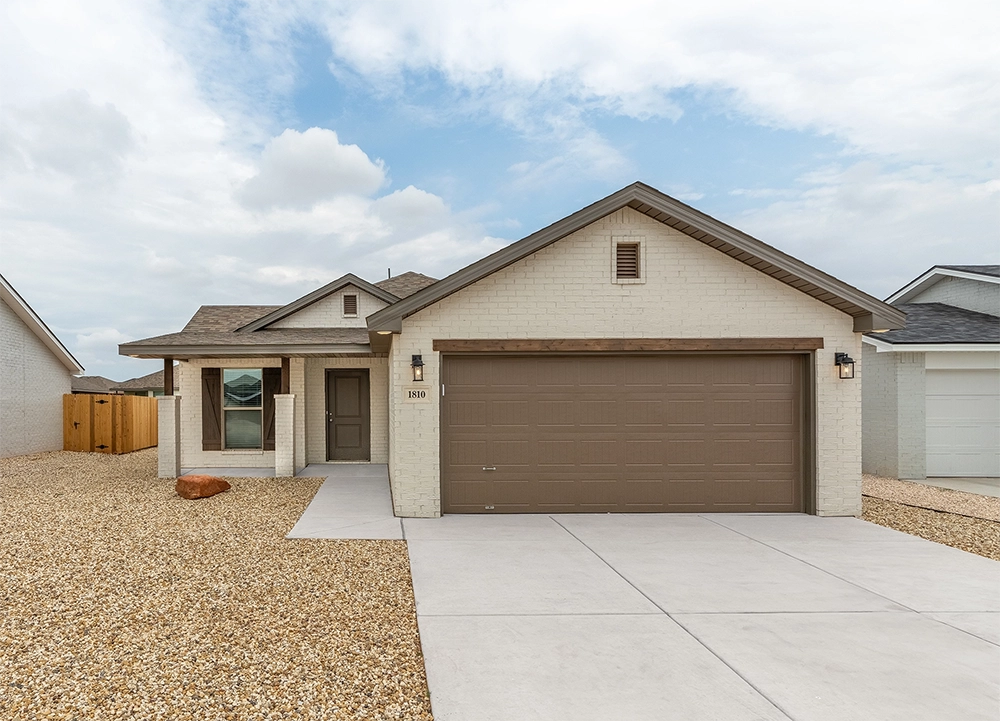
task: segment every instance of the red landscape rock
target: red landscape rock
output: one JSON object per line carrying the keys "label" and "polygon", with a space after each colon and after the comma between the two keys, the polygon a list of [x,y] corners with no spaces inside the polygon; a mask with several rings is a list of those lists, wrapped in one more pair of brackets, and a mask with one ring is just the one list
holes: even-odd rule
{"label": "red landscape rock", "polygon": [[182,497],[190,500],[209,497],[230,489],[230,484],[224,480],[215,476],[195,474],[178,477],[176,485],[176,492]]}

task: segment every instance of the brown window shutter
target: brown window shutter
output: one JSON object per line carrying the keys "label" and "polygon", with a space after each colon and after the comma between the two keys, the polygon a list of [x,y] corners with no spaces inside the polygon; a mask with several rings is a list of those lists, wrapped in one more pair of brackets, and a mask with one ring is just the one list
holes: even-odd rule
{"label": "brown window shutter", "polygon": [[263,375],[263,450],[275,450],[275,412],[274,395],[280,392],[281,374],[281,368],[263,368]]}
{"label": "brown window shutter", "polygon": [[343,295],[343,312],[345,316],[356,315],[358,314],[358,295]]}
{"label": "brown window shutter", "polygon": [[222,393],[221,368],[202,368],[202,420],[203,450],[222,450]]}
{"label": "brown window shutter", "polygon": [[616,247],[616,278],[640,278],[639,257],[639,245],[634,243],[619,243]]}

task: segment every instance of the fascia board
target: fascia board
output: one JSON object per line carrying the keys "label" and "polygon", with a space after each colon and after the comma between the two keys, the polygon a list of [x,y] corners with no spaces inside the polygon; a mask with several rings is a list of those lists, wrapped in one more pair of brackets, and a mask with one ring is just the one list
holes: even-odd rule
{"label": "fascia board", "polygon": [[337,354],[366,354],[372,352],[370,346],[365,344],[309,345],[262,345],[216,346],[146,346],[132,347],[125,344],[119,346],[119,355],[141,358],[181,358],[230,356],[235,357],[254,357],[299,356],[303,355],[318,356]]}

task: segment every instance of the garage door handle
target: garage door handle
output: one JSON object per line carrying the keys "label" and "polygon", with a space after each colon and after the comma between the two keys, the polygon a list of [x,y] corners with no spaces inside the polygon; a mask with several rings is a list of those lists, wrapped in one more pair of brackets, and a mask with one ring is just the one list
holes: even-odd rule
{"label": "garage door handle", "polygon": [[496,469],[495,465],[494,467],[483,467],[483,471],[495,471]]}

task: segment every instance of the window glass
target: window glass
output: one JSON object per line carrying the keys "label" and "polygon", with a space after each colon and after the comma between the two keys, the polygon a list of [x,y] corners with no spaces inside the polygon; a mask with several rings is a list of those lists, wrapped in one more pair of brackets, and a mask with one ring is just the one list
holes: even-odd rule
{"label": "window glass", "polygon": [[231,408],[262,407],[262,369],[223,369],[223,384],[224,408]]}
{"label": "window glass", "polygon": [[225,447],[229,449],[247,449],[254,448],[258,449],[262,447],[262,414],[260,410],[227,410],[225,414]]}

